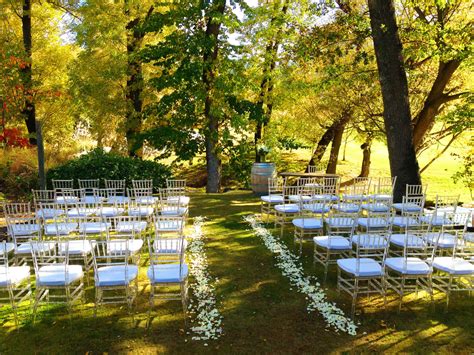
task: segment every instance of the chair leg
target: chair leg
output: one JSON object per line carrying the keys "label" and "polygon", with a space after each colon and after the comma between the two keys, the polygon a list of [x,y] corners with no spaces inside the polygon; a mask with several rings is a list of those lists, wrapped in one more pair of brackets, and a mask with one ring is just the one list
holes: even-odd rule
{"label": "chair leg", "polygon": [[14,297],[14,295],[13,291],[11,287],[9,287],[8,290],[11,306],[13,311],[15,325],[17,328],[19,324],[18,319],[17,309]]}
{"label": "chair leg", "polygon": [[40,290],[37,289],[36,291],[35,300],[33,308],[33,324],[35,324],[36,319],[36,315],[39,302],[41,297],[42,292],[41,288]]}
{"label": "chair leg", "polygon": [[351,318],[354,319],[355,313],[356,303],[358,292],[358,281],[360,281],[356,278],[355,280],[353,293],[352,296],[352,301],[351,314]]}

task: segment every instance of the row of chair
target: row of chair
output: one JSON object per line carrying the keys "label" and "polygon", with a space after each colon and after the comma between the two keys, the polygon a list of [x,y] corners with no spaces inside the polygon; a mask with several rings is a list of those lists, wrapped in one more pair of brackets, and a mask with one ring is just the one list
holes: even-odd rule
{"label": "row of chair", "polygon": [[[62,210],[52,218],[38,218],[38,212],[44,212],[48,206],[36,201],[37,211],[28,210],[29,207],[10,204],[3,206],[7,216],[8,232],[13,241],[0,243],[0,292],[5,296],[0,298],[0,302],[9,302],[13,310],[15,321],[18,325],[18,305],[34,296],[33,314],[36,315],[37,307],[44,302],[66,303],[69,309],[84,298],[84,285],[83,280],[93,269],[95,292],[95,315],[99,306],[110,303],[124,303],[131,309],[137,295],[139,262],[141,251],[148,248],[149,260],[147,275],[151,289],[149,302],[151,311],[156,299],[178,299],[182,301],[184,313],[187,307],[187,282],[188,268],[185,262],[186,241],[184,231],[187,214],[164,215],[156,211],[148,218],[143,219],[140,215],[124,215],[104,216],[99,213],[79,215],[71,215],[74,204],[66,203],[60,204],[56,199],[54,209]],[[24,215],[28,211],[39,224],[26,226],[16,223],[19,217],[14,214]],[[35,282],[34,293],[31,282],[30,264],[34,268]],[[180,191],[185,197],[185,190],[180,187]],[[102,203],[95,203],[96,208]]]}
{"label": "row of chair", "polygon": [[[262,197],[262,212],[275,217],[275,227],[279,226],[282,235],[284,225],[292,223],[294,230],[295,240],[299,241],[301,254],[303,240],[312,239],[314,246],[314,261],[325,266],[325,279],[330,264],[338,264],[338,289],[348,292],[353,298],[353,314],[355,310],[355,301],[358,294],[376,292],[385,295],[386,289],[392,289],[399,293],[400,301],[409,288],[406,283],[414,281],[418,288],[422,283],[430,292],[436,288],[446,293],[448,303],[450,291],[472,290],[474,273],[472,246],[474,238],[472,233],[467,233],[467,227],[472,219],[471,211],[457,211],[458,196],[437,196],[435,210],[429,211],[424,209],[426,186],[408,185],[402,203],[393,203],[393,187],[396,179],[378,178],[376,190],[369,193],[367,180],[359,181],[355,180],[355,184],[364,186],[362,191],[360,186],[349,186],[342,194],[335,187],[334,178],[322,178],[315,183],[307,180],[299,181],[295,185],[283,184],[270,180],[269,195]],[[422,269],[421,274],[416,273],[417,266]],[[369,275],[364,275],[364,270],[369,270]],[[427,283],[420,275],[430,280]],[[460,286],[467,280],[467,286]],[[394,278],[393,272],[399,275]]]}

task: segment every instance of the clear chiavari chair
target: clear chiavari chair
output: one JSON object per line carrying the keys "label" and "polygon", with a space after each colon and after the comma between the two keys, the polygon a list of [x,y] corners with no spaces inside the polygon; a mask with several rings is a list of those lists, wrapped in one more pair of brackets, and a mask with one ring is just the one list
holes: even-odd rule
{"label": "clear chiavari chair", "polygon": [[[129,256],[137,263],[140,261],[140,252],[144,243],[143,238],[148,225],[145,221],[141,221],[139,218],[131,216],[118,216],[106,219],[107,227],[106,240],[112,243],[109,247],[109,252],[121,253],[124,249],[124,245],[126,245]],[[117,250],[113,251],[115,247]]]}
{"label": "clear chiavari chair", "polygon": [[74,180],[72,179],[52,179],[52,186],[54,190],[73,189],[74,189]]}
{"label": "clear chiavari chair", "polygon": [[457,238],[456,236],[459,231],[464,234],[467,230],[468,223],[471,218],[471,212],[444,212],[442,216],[437,215],[444,221],[441,228],[438,227],[427,235],[428,241],[433,244],[436,244],[438,252],[442,254],[445,253],[449,253],[456,245]]}
{"label": "clear chiavari chair", "polygon": [[433,301],[432,272],[433,270],[431,261],[433,257],[435,249],[435,245],[427,242],[426,231],[418,230],[419,231],[407,230],[404,236],[403,248],[400,256],[387,257],[385,261],[386,271],[386,279],[387,287],[396,292],[399,296],[399,310],[400,312],[403,300],[403,296],[410,292],[417,292],[421,289],[428,293]]}
{"label": "clear chiavari chair", "polygon": [[315,201],[320,200],[325,200],[330,199],[331,201],[336,202],[339,200],[340,184],[340,177],[323,177],[321,181],[322,186],[316,190],[316,194],[312,196],[311,200]]}
{"label": "clear chiavari chair", "polygon": [[292,220],[298,216],[301,212],[301,203],[296,203],[290,199],[290,196],[299,194],[300,188],[299,186],[283,186],[283,203],[273,205],[273,209],[275,218],[274,221],[274,227],[280,226],[280,234],[283,235],[283,231],[285,224],[292,223]]}
{"label": "clear chiavari chair", "polygon": [[56,203],[60,205],[74,205],[84,200],[84,190],[80,189],[56,189]]}
{"label": "clear chiavari chair", "polygon": [[182,303],[185,322],[186,324],[186,317],[188,293],[188,288],[187,283],[189,271],[184,259],[185,251],[183,234],[177,238],[163,238],[162,235],[155,235],[153,242],[148,238],[148,244],[150,264],[147,273],[151,289],[149,303],[150,307],[149,316],[149,324],[151,317],[151,310],[155,304],[155,300],[180,300]]}
{"label": "clear chiavari chair", "polygon": [[133,189],[149,189],[153,190],[153,180],[151,179],[145,179],[141,180],[132,180],[132,185]]}
{"label": "clear chiavari chair", "polygon": [[328,199],[322,200],[312,201],[308,203],[300,203],[300,212],[298,216],[291,221],[294,227],[294,234],[295,242],[299,242],[299,251],[302,252],[302,243],[305,238],[311,238],[317,235],[322,235],[324,224],[324,217],[330,212],[332,200]]}
{"label": "clear chiavari chair", "polygon": [[176,196],[176,199],[170,202],[168,193],[168,189],[159,189],[159,197],[158,210],[161,215],[166,216],[176,216],[187,217],[188,213],[188,206],[181,203],[180,196]]}
{"label": "clear chiavari chair", "polygon": [[127,304],[130,313],[138,291],[138,267],[135,263],[131,262],[129,243],[127,239],[124,240],[108,240],[96,241],[92,250],[93,254],[93,260],[95,287],[95,301],[94,316],[96,316],[98,307],[107,304]]}
{"label": "clear chiavari chair", "polygon": [[313,237],[314,247],[314,263],[319,263],[323,265],[325,269],[324,282],[326,281],[329,265],[337,263],[337,260],[332,257],[343,258],[347,258],[351,256],[352,250],[351,238],[354,234],[356,224],[357,216],[353,214],[339,213],[334,213],[325,217],[327,232],[324,236],[317,236]]}
{"label": "clear chiavari chair", "polygon": [[382,202],[388,200],[393,202],[393,193],[396,183],[397,177],[379,177],[374,184],[370,184],[373,186],[372,192],[369,196],[370,200],[374,203],[382,201]]}
{"label": "clear chiavari chair", "polygon": [[31,297],[32,293],[31,288],[30,271],[30,267],[26,265],[16,266],[10,264],[9,257],[9,251],[13,249],[4,241],[0,243],[0,305],[10,304],[12,310],[16,327],[19,323],[18,310],[20,304],[29,300],[31,301]]}
{"label": "clear chiavari chair", "polygon": [[[461,229],[454,232],[453,244],[447,256],[435,256],[432,261],[433,271],[432,281],[433,283],[433,288],[445,294],[446,296],[446,307],[449,306],[450,297],[453,292],[467,292],[472,293],[474,290],[474,243],[467,235],[466,231]],[[439,247],[439,244],[434,247]]]}
{"label": "clear chiavari chair", "polygon": [[37,217],[6,217],[7,232],[13,242],[14,247],[15,265],[20,265],[28,261],[31,261],[31,246],[30,241],[37,241],[42,239],[42,230]]}
{"label": "clear chiavari chair", "polygon": [[380,294],[384,299],[384,304],[386,304],[385,260],[387,254],[389,234],[382,232],[372,234],[371,238],[367,238],[363,235],[357,234],[352,237],[354,242],[354,237],[358,238],[354,251],[355,257],[339,259],[337,261],[338,268],[337,287],[338,291],[343,291],[349,294],[352,298],[351,316],[354,317],[357,297],[362,294],[368,295],[373,294]]}
{"label": "clear chiavari chair", "polygon": [[273,205],[283,203],[283,188],[284,184],[282,178],[268,178],[268,195],[261,196],[261,216],[266,215],[266,222],[268,222],[270,215],[273,214]]}
{"label": "clear chiavari chair", "polygon": [[117,202],[122,203],[130,201],[126,194],[126,181],[125,179],[119,180],[113,180],[105,179],[104,181],[106,189],[109,193],[107,197],[107,202],[112,203],[113,203]]}
{"label": "clear chiavari chair", "polygon": [[400,204],[393,204],[394,212],[400,213],[400,215],[396,215],[392,218],[392,222],[393,226],[403,230],[407,228],[415,226],[423,222],[421,219],[423,213],[425,201],[425,195],[415,196],[403,197],[403,202]]}
{"label": "clear chiavari chair", "polygon": [[32,243],[32,252],[36,281],[35,299],[33,311],[35,321],[38,307],[41,303],[47,303],[66,304],[69,314],[74,303],[83,300],[84,297],[83,270],[81,265],[70,265],[69,261],[68,242],[64,244],[63,253],[57,253],[55,242],[49,241],[37,241]]}
{"label": "clear chiavari chair", "polygon": [[424,215],[419,218],[426,223],[429,222],[435,227],[440,227],[445,223],[443,216],[445,212],[456,212],[459,201],[460,195],[442,195],[444,196],[437,195],[435,201],[434,210],[425,210]]}
{"label": "clear chiavari chair", "polygon": [[344,188],[344,192],[341,196],[341,199],[349,203],[351,200],[367,200],[370,189],[371,183],[371,178],[367,177],[356,177],[352,179],[352,183]]}

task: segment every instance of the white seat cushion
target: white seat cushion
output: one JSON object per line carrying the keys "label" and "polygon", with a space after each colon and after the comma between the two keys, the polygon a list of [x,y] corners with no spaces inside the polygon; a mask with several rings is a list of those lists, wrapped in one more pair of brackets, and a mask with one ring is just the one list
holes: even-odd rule
{"label": "white seat cushion", "polygon": [[[92,251],[92,246],[91,241],[87,240],[72,240],[67,242],[67,246],[68,254],[71,255],[87,255],[91,253]],[[60,242],[58,245],[58,250],[59,254],[64,255],[66,252],[66,242]]]}
{"label": "white seat cushion", "polygon": [[154,208],[149,206],[141,206],[137,207],[131,207],[128,211],[128,215],[130,216],[147,217],[152,215],[154,211]]}
{"label": "white seat cushion", "polygon": [[428,264],[424,261],[419,258],[415,257],[409,257],[407,258],[399,257],[386,258],[385,265],[391,269],[399,273],[407,275],[426,275],[430,274],[431,270]]}
{"label": "white seat cushion", "polygon": [[109,266],[105,266],[98,268],[96,277],[95,286],[98,287],[103,287],[124,286],[128,285],[132,281],[136,279],[138,275],[138,266],[134,265],[113,265]]}
{"label": "white seat cushion", "polygon": [[385,228],[389,226],[389,222],[387,220],[380,218],[370,218],[364,217],[362,218],[358,218],[357,223],[360,226],[366,228],[370,227],[371,228],[376,228],[380,229],[381,228]]}
{"label": "white seat cushion", "polygon": [[147,222],[145,221],[134,221],[128,222],[122,221],[124,222],[118,222],[116,226],[116,231],[120,233],[122,233],[143,232],[147,227]]}
{"label": "white seat cushion", "polygon": [[473,242],[474,244],[474,233],[466,233],[464,237],[465,240],[469,242]]}
{"label": "white seat cushion", "polygon": [[351,240],[353,244],[358,245],[364,248],[382,249],[386,247],[388,243],[386,239],[376,235],[360,234],[356,234],[351,237]]}
{"label": "white seat cushion", "polygon": [[89,204],[98,204],[104,199],[103,197],[90,195],[87,195],[82,198],[82,202]]}
{"label": "white seat cushion", "polygon": [[290,201],[295,202],[307,202],[311,201],[311,196],[305,195],[291,195],[288,197]]}
{"label": "white seat cushion", "polygon": [[74,204],[79,202],[79,198],[78,197],[70,196],[59,196],[56,198],[56,202],[59,204]]}
{"label": "white seat cushion", "polygon": [[327,194],[316,194],[311,197],[311,200],[316,201],[325,201],[323,200],[330,201],[334,201],[334,202],[339,200],[339,197],[335,195]]}
{"label": "white seat cushion", "polygon": [[284,199],[282,195],[268,195],[264,196],[261,196],[261,200],[268,203],[283,203],[284,201]]}
{"label": "white seat cushion", "polygon": [[275,205],[274,207],[277,212],[284,213],[296,213],[300,212],[300,207],[296,204],[281,204],[279,205]]}
{"label": "white seat cushion", "polygon": [[[53,250],[56,246],[56,244],[52,242],[46,242],[44,243],[40,242],[36,243],[34,242],[32,243],[25,243],[18,245],[15,251],[15,254],[25,255],[23,254],[31,255],[32,251],[33,250],[31,249],[40,251],[45,252]],[[32,247],[33,244],[33,249]]]}
{"label": "white seat cushion", "polygon": [[11,285],[13,286],[18,285],[29,278],[30,274],[30,270],[29,266],[12,266],[8,267],[8,274],[6,266],[0,266],[0,287],[6,287]]}
{"label": "white seat cushion", "polygon": [[155,204],[157,200],[157,197],[153,196],[145,196],[141,197],[137,197],[136,199],[137,203],[142,204],[146,204],[150,205],[151,204]]}
{"label": "white seat cushion", "polygon": [[351,194],[343,194],[342,197],[342,199],[347,201],[356,200],[367,200],[368,198],[368,196],[367,195]]}
{"label": "white seat cushion", "polygon": [[446,224],[450,224],[452,223],[449,219],[442,216],[436,215],[435,216],[431,215],[425,215],[420,217],[420,221],[421,221],[424,223],[431,223],[433,227],[434,226],[442,226]]}
{"label": "white seat cushion", "polygon": [[107,202],[111,204],[115,204],[116,203],[120,204],[127,203],[130,201],[130,198],[125,196],[119,195],[115,195],[117,196],[109,196],[111,197],[107,198]]}
{"label": "white seat cushion", "polygon": [[97,234],[104,233],[111,227],[111,223],[101,222],[84,222],[79,225],[79,233],[84,234]]}
{"label": "white seat cushion", "polygon": [[67,211],[67,215],[71,218],[84,217],[90,216],[98,213],[98,209],[96,208],[84,208],[80,207],[82,208],[73,208]]}
{"label": "white seat cushion", "polygon": [[405,228],[409,227],[418,226],[420,223],[415,219],[410,217],[402,216],[395,216],[394,218],[393,216],[392,223],[393,225],[401,228]]}
{"label": "white seat cushion", "polygon": [[369,195],[369,198],[379,201],[384,201],[392,199],[392,195],[390,194],[373,194]]}
{"label": "white seat cushion", "polygon": [[125,253],[125,250],[127,246],[127,241],[128,243],[128,247],[130,254],[135,254],[140,251],[143,245],[143,240],[139,239],[129,239],[127,240],[111,240],[108,245],[108,252],[115,255],[120,254],[120,255]]}
{"label": "white seat cushion", "polygon": [[302,205],[303,210],[309,211],[315,213],[326,213],[330,211],[330,206],[327,205],[323,203],[306,203]]}
{"label": "white seat cushion", "polygon": [[188,267],[185,263],[181,265],[181,270],[179,264],[162,264],[160,265],[153,265],[148,268],[147,275],[149,279],[152,284],[163,283],[178,283],[183,281],[188,275]]}
{"label": "white seat cushion", "polygon": [[409,242],[407,246],[412,248],[417,247],[424,247],[425,243],[421,237],[413,235],[409,235],[406,239],[406,234],[402,233],[399,234],[392,234],[390,237],[390,243],[399,247],[404,247],[406,243],[407,242]]}
{"label": "white seat cushion", "polygon": [[99,207],[97,211],[98,215],[106,217],[112,217],[119,216],[124,214],[125,210],[124,208],[114,207]]}
{"label": "white seat cushion", "polygon": [[184,216],[188,211],[189,210],[185,207],[171,207],[169,206],[164,209],[161,209],[160,214],[166,216]]}
{"label": "white seat cushion", "polygon": [[61,216],[64,212],[65,211],[61,209],[49,208],[43,208],[36,211],[36,217],[42,219],[53,219],[53,218]]}
{"label": "white seat cushion", "polygon": [[339,204],[333,205],[332,208],[337,211],[345,213],[355,213],[359,212],[360,208],[360,206],[356,204],[348,203],[341,203]]}
{"label": "white seat cushion", "polygon": [[6,244],[0,243],[0,256],[2,256],[6,253],[7,254],[14,250],[14,243],[4,243]]}
{"label": "white seat cushion", "polygon": [[418,205],[411,203],[394,203],[393,202],[392,207],[398,211],[413,212],[418,212],[422,211],[422,207]]}
{"label": "white seat cushion", "polygon": [[10,232],[11,232],[13,236],[30,236],[36,234],[40,231],[40,225],[36,224],[14,224],[9,226]]}
{"label": "white seat cushion", "polygon": [[46,235],[67,235],[73,232],[77,229],[78,225],[77,223],[67,222],[63,222],[59,223],[53,223],[45,224],[44,229],[45,236]]}
{"label": "white seat cushion", "polygon": [[190,202],[190,197],[186,196],[168,196],[167,198],[167,202],[173,204],[178,204],[182,206],[187,206]]}
{"label": "white seat cushion", "polygon": [[364,277],[370,277],[383,276],[383,271],[381,265],[376,261],[372,259],[368,258],[358,258],[360,259],[352,258],[346,259],[338,259],[337,264],[342,270],[355,276]]}
{"label": "white seat cushion", "polygon": [[172,254],[176,254],[181,252],[181,248],[186,249],[187,247],[187,241],[184,239],[181,244],[181,239],[158,239],[153,242],[153,249],[155,253]]}
{"label": "white seat cushion", "polygon": [[371,212],[387,212],[391,209],[385,204],[381,203],[365,203],[361,205],[361,208]]}
{"label": "white seat cushion", "polygon": [[316,236],[318,237],[313,237],[313,239],[314,243],[323,248],[333,250],[351,250],[351,244],[349,240],[348,239],[341,236]]}
{"label": "white seat cushion", "polygon": [[64,264],[51,264],[39,268],[38,273],[36,280],[36,286],[64,286],[69,285],[74,282],[80,280],[83,276],[83,271],[81,265],[68,265],[68,272],[66,276],[66,270]]}
{"label": "white seat cushion", "polygon": [[[432,244],[436,244],[440,248],[452,248],[455,246],[456,240],[456,236],[445,232],[440,234],[439,232],[431,232],[426,234],[426,237],[428,241]],[[439,240],[438,238],[439,235]]]}
{"label": "white seat cushion", "polygon": [[322,229],[323,227],[323,221],[322,219],[314,218],[298,218],[292,220],[292,224],[296,227],[304,229]]}
{"label": "white seat cushion", "polygon": [[458,257],[452,258],[454,257],[435,257],[433,261],[433,268],[455,275],[470,275],[474,274],[474,265],[468,261],[461,258],[456,258]]}

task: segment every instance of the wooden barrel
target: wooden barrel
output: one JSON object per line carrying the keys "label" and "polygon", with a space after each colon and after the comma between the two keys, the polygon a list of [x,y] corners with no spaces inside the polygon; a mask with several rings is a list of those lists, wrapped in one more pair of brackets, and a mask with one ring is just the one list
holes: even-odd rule
{"label": "wooden barrel", "polygon": [[251,170],[251,179],[252,191],[257,195],[264,195],[268,194],[268,179],[274,177],[276,172],[275,164],[271,163],[254,163]]}

